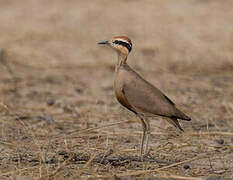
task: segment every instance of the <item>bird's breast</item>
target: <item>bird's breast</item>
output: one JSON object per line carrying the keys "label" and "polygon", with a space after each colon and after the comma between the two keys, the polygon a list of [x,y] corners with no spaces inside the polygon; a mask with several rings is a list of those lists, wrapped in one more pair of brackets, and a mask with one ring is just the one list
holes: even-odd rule
{"label": "bird's breast", "polygon": [[131,107],[126,98],[124,92],[123,94],[123,89],[125,81],[126,75],[125,77],[124,71],[119,70],[119,71],[115,73],[114,85],[114,89],[115,95],[118,101],[124,106],[128,108],[132,108]]}
{"label": "bird's breast", "polygon": [[123,94],[122,90],[123,84],[123,80],[122,82],[120,75],[119,77],[118,73],[115,74],[114,85],[114,89],[115,95],[118,101],[121,103],[121,101]]}

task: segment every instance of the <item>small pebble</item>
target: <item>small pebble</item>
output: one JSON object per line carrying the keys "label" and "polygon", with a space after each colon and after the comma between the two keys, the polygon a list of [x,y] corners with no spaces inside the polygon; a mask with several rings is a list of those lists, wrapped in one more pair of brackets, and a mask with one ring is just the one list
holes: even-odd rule
{"label": "small pebble", "polygon": [[184,165],[183,168],[187,170],[188,169],[190,169],[190,166],[188,165]]}
{"label": "small pebble", "polygon": [[69,153],[65,151],[60,151],[59,150],[58,155],[67,155]]}
{"label": "small pebble", "polygon": [[81,88],[75,88],[75,91],[80,94],[84,92],[83,91]]}
{"label": "small pebble", "polygon": [[52,158],[46,161],[45,160],[46,164],[54,164],[58,161],[54,158],[56,157],[52,157]]}
{"label": "small pebble", "polygon": [[49,124],[52,124],[54,122],[52,117],[51,117],[47,115],[38,115],[40,116],[36,116],[35,119],[36,120],[39,122],[42,121],[46,121],[48,125]]}
{"label": "small pebble", "polygon": [[222,138],[218,139],[217,138],[216,142],[221,145],[225,144],[224,143],[224,139],[220,139]]}
{"label": "small pebble", "polygon": [[19,158],[18,157],[14,157],[10,160],[14,162],[19,162]]}
{"label": "small pebble", "polygon": [[71,107],[67,105],[66,104],[63,108],[63,111],[66,113],[72,113],[73,111],[72,107]]}
{"label": "small pebble", "polygon": [[47,101],[47,105],[50,106],[54,105],[55,104],[55,100],[53,99],[48,99]]}
{"label": "small pebble", "polygon": [[28,159],[28,162],[32,163],[32,162],[36,163],[40,162],[40,160],[35,158],[31,159]]}

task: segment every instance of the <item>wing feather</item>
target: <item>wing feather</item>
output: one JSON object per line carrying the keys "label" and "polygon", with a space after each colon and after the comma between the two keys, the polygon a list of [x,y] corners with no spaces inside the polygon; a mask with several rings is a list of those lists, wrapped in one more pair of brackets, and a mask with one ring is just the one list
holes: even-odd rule
{"label": "wing feather", "polygon": [[174,102],[173,102],[157,88],[145,80],[128,66],[129,67],[126,67],[131,69],[127,69],[128,73],[127,75],[128,77],[127,81],[124,82],[123,89],[125,97],[132,107],[133,107],[138,110],[143,112],[161,116],[178,118],[179,119],[190,120],[190,118],[176,108]]}

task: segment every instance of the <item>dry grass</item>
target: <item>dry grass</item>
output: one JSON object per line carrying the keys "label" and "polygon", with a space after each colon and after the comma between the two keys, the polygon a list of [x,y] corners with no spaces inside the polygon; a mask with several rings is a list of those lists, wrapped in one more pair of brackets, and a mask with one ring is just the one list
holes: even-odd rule
{"label": "dry grass", "polygon": [[[15,179],[19,180],[38,179],[109,179],[126,178],[191,179],[201,180],[211,175],[217,175],[227,177],[233,177],[233,90],[233,35],[232,12],[233,4],[231,0],[213,1],[195,0],[165,1],[160,0],[154,1],[109,1],[49,0],[30,1],[2,0],[0,4],[0,81],[0,179]],[[141,127],[138,120],[118,104],[114,97],[112,87],[115,58],[112,51],[97,46],[96,42],[121,34],[127,35],[132,38],[134,46],[128,61],[135,69],[147,79],[161,89],[185,112],[194,119],[190,122],[182,122],[186,133],[180,134],[165,121],[159,118],[152,120],[152,136],[150,144],[150,154],[143,163],[137,158]]]}

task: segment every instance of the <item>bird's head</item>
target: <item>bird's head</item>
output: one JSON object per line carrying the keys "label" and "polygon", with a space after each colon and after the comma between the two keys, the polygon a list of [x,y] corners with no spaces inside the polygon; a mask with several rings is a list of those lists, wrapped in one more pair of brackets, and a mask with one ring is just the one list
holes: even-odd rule
{"label": "bird's head", "polygon": [[99,42],[98,44],[107,45],[111,47],[118,52],[118,53],[123,54],[127,56],[131,51],[132,49],[132,45],[131,41],[128,37],[124,36],[115,36],[117,37],[113,37],[111,40]]}

